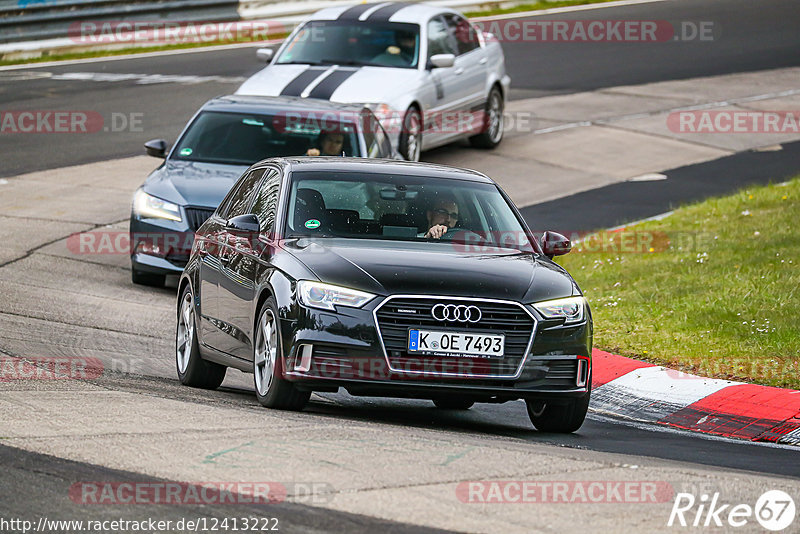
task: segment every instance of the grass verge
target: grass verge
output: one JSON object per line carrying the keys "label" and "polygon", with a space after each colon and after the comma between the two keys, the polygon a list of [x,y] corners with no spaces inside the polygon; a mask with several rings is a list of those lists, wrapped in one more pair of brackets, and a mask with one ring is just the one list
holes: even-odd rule
{"label": "grass verge", "polygon": [[[232,40],[191,43],[184,43],[146,47],[131,47],[112,50],[95,50],[65,53],[43,53],[41,57],[21,59],[0,59],[0,66],[4,66],[39,63],[44,62],[83,59],[175,50],[251,42],[255,44],[259,42],[246,39]],[[539,10],[570,6],[609,2],[615,0],[555,0],[553,1],[540,1],[532,3],[527,3],[507,8],[468,12],[464,14],[469,17],[478,17]],[[270,36],[270,39],[285,37],[289,34]]]}
{"label": "grass verge", "polygon": [[626,229],[616,235],[604,234],[605,252],[597,240],[584,241],[575,251],[559,260],[582,287],[593,311],[596,347],[695,374],[782,387],[800,388],[800,233],[795,226],[800,219],[800,176],[784,184],[754,187],[723,198],[716,198],[678,209],[669,217]]}

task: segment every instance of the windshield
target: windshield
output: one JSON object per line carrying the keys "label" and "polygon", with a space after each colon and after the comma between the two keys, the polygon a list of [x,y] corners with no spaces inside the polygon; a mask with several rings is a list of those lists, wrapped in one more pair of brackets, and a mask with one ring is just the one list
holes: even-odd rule
{"label": "windshield", "polygon": [[415,24],[387,22],[383,23],[333,20],[335,21],[312,21],[305,24],[286,46],[277,60],[277,64],[289,64],[293,63],[312,64],[367,65],[389,67],[412,68],[417,67],[419,54],[419,26]]}
{"label": "windshield", "polygon": [[[293,172],[286,224],[286,237],[337,237],[402,241],[446,241],[515,249],[533,252],[528,236],[516,215],[495,185],[435,178],[378,174],[342,173]],[[435,232],[430,231],[435,227],[440,228]]]}
{"label": "windshield", "polygon": [[171,156],[175,160],[244,165],[250,165],[260,160],[272,157],[312,155],[332,155],[361,156],[354,123],[336,121],[336,112],[327,112],[322,120],[310,120],[307,113],[302,115],[303,120],[297,120],[298,114],[284,113],[276,115],[204,111],[193,122],[179,141]]}

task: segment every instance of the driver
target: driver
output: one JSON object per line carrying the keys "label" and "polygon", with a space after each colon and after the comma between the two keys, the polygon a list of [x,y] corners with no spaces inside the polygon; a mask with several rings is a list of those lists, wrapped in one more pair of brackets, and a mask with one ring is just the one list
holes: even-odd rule
{"label": "driver", "polygon": [[400,30],[395,33],[395,45],[388,46],[385,51],[373,58],[372,62],[386,66],[396,66],[403,67],[412,65],[414,61],[416,53],[416,35],[412,32]]}
{"label": "driver", "polygon": [[429,229],[421,237],[439,239],[451,229],[455,227],[458,222],[459,216],[459,209],[458,205],[452,197],[444,197],[436,200],[432,206],[426,213]]}
{"label": "driver", "polygon": [[315,147],[309,148],[306,153],[307,156],[343,156],[344,154],[343,148],[345,139],[343,134],[338,132],[323,132],[318,139],[319,148]]}

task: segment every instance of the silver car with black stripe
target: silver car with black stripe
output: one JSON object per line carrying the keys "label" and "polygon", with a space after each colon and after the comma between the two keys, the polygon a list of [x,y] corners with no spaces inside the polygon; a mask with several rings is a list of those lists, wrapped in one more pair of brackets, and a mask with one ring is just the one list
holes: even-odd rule
{"label": "silver car with black stripe", "polygon": [[400,154],[408,160],[419,160],[420,152],[467,137],[475,147],[494,148],[503,137],[503,110],[510,83],[505,67],[503,51],[497,40],[475,28],[466,18],[451,9],[429,5],[388,2],[328,8],[319,11],[297,27],[275,53],[268,49],[261,49],[258,56],[269,61],[269,65],[243,83],[236,93],[247,95],[279,95],[329,100],[334,102],[365,104],[375,112]]}

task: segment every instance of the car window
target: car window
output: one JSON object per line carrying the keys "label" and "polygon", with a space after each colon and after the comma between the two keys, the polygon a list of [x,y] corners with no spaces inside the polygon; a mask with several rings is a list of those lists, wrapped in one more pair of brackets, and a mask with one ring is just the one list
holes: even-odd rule
{"label": "car window", "polygon": [[266,175],[260,186],[252,208],[252,213],[258,216],[260,224],[260,229],[262,233],[270,233],[274,232],[274,226],[276,215],[281,182],[281,173],[276,169],[268,167]]}
{"label": "car window", "polygon": [[428,26],[428,58],[437,54],[451,54],[458,55],[458,48],[454,38],[454,34],[448,26],[443,17],[437,16],[429,21]]}
{"label": "car window", "polygon": [[379,153],[377,157],[382,158],[393,158],[393,151],[391,143],[388,136],[383,128],[374,116],[373,117],[377,126],[377,131],[376,136],[378,137]]}
{"label": "car window", "polygon": [[251,194],[256,183],[263,175],[265,170],[264,168],[260,168],[248,172],[236,182],[226,197],[222,202],[218,211],[219,216],[226,220],[246,213],[250,203]]}
{"label": "car window", "polygon": [[392,148],[388,136],[375,115],[366,108],[361,115],[361,124],[366,146],[366,153],[368,158],[392,158]]}
{"label": "car window", "polygon": [[467,53],[475,49],[480,47],[477,33],[473,26],[464,18],[458,15],[453,14],[449,14],[444,16],[448,27],[448,31],[454,36],[457,44],[459,55]]}
{"label": "car window", "polygon": [[348,156],[360,156],[352,111],[310,110],[290,111],[271,114],[205,111],[200,113],[178,142],[170,157],[174,160],[243,165],[251,165],[261,160],[272,157],[295,156],[305,155],[309,148],[319,148],[320,139],[328,132],[336,132],[343,135],[343,151]]}
{"label": "car window", "polygon": [[291,39],[283,49],[276,61],[277,64],[346,65],[414,68],[418,65],[420,28],[417,24],[405,23],[351,20],[318,20],[307,22]]}
{"label": "car window", "polygon": [[292,173],[287,210],[286,237],[314,236],[388,240],[427,241],[424,235],[433,225],[442,224],[439,216],[449,217],[451,231],[444,240],[530,251],[534,249],[522,224],[505,198],[494,184],[422,176],[378,174],[372,173],[303,171]]}

